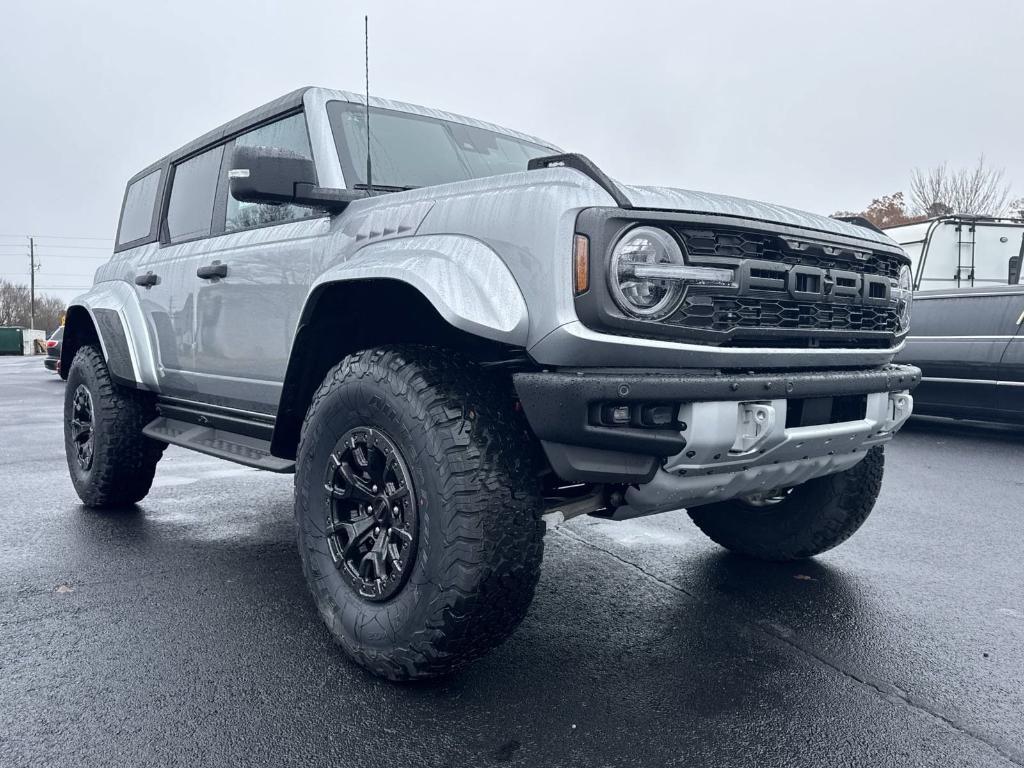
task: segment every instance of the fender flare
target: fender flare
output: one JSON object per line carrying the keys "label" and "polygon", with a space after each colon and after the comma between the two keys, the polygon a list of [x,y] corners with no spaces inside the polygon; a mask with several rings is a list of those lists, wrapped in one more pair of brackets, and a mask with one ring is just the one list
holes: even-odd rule
{"label": "fender flare", "polygon": [[308,354],[310,329],[314,327],[320,298],[333,287],[386,282],[402,284],[422,296],[446,323],[463,332],[510,345],[525,346],[529,329],[526,302],[509,269],[495,252],[479,240],[460,235],[423,235],[369,243],[350,257],[324,272],[313,284],[301,313],[286,372],[271,445],[272,455],[293,459],[308,399],[323,373],[310,367],[314,358]]}
{"label": "fender flare", "polygon": [[321,291],[329,285],[353,281],[383,279],[403,282],[418,290],[452,326],[477,336],[517,346],[526,346],[529,324],[527,305],[518,284],[504,261],[486,243],[468,236],[441,234],[394,238],[368,244],[318,277],[312,286],[301,315],[300,325],[309,322]]}
{"label": "fender flare", "polygon": [[158,390],[156,359],[147,329],[144,313],[134,288],[122,280],[96,283],[88,292],[73,299],[68,306],[65,327],[65,338],[61,353],[61,372],[67,372],[79,345],[74,340],[89,337],[91,332],[83,329],[84,322],[90,321],[112,378],[119,384],[149,390]]}

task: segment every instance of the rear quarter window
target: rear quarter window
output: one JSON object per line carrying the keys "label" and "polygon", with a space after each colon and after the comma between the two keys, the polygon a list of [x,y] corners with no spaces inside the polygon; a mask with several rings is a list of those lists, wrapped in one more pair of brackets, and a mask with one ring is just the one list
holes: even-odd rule
{"label": "rear quarter window", "polygon": [[119,246],[146,238],[152,234],[155,204],[163,170],[158,169],[131,183],[127,190],[118,229],[117,244]]}

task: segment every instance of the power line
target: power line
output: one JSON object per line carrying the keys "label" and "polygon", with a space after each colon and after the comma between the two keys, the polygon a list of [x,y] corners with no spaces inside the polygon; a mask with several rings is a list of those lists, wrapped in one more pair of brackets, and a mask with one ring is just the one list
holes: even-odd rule
{"label": "power line", "polygon": [[[113,238],[107,237],[73,236],[62,236],[40,235],[35,235],[36,239],[52,239],[75,240],[86,240],[99,241],[113,243]],[[0,237],[27,239],[30,235],[22,234],[0,234]]]}
{"label": "power line", "polygon": [[[65,245],[52,243],[39,242],[37,238],[36,241],[37,245],[49,248],[81,250],[108,251],[112,249],[99,246]],[[7,246],[11,246],[16,244],[10,243],[0,243],[0,245]]]}
{"label": "power line", "polygon": [[85,256],[75,253],[51,253],[48,251],[41,251],[36,247],[36,254],[51,259],[75,259],[79,261],[87,260],[98,261],[111,261],[111,256]]}
{"label": "power line", "polygon": [[[77,274],[74,272],[50,272],[44,271],[43,274],[48,278],[66,278],[69,280],[92,280],[92,273],[86,274],[81,272]],[[24,278],[29,273],[25,271],[23,272],[0,272],[0,274],[11,276],[11,278]]]}

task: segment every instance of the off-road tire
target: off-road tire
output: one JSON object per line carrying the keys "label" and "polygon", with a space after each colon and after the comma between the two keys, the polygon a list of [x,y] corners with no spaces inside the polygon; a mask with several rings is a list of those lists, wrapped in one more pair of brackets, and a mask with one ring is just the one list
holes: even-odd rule
{"label": "off-road tire", "polygon": [[[346,653],[363,667],[392,681],[442,676],[485,654],[506,639],[525,616],[537,584],[543,552],[544,523],[540,519],[542,503],[536,454],[523,417],[517,412],[510,383],[492,375],[453,352],[424,347],[406,346],[363,351],[349,356],[327,373],[309,408],[301,432],[295,479],[295,508],[298,543],[304,573],[324,622]],[[386,600],[371,603],[343,578],[329,551],[325,529],[331,503],[324,492],[324,472],[337,440],[356,427],[369,427],[388,435],[407,461],[418,506],[418,537],[412,568],[400,590]]]}
{"label": "off-road tire", "polygon": [[[79,497],[87,507],[98,508],[128,507],[144,498],[149,492],[158,462],[167,444],[147,438],[142,432],[143,427],[156,416],[155,402],[151,394],[118,386],[112,380],[100,349],[94,345],[85,345],[78,349],[71,365],[66,384],[64,410],[64,438],[67,461],[72,482]],[[81,384],[88,388],[93,409],[93,448],[91,465],[87,469],[80,466],[72,433],[72,417],[76,393]]]}
{"label": "off-road tire", "polygon": [[733,500],[694,508],[688,511],[695,524],[712,540],[733,552],[764,560],[783,561],[808,558],[829,550],[849,538],[864,522],[874,507],[882,482],[884,466],[883,446],[876,446],[868,451],[865,458],[848,470],[814,479],[792,489],[784,499],[768,506],[756,507],[739,500]]}

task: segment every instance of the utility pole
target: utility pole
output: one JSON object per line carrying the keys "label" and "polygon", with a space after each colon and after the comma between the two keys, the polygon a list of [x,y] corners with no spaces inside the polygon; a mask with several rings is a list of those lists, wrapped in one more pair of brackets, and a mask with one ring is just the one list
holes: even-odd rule
{"label": "utility pole", "polygon": [[36,267],[34,253],[34,238],[29,236],[30,256],[30,329],[34,330],[35,312],[35,277]]}

